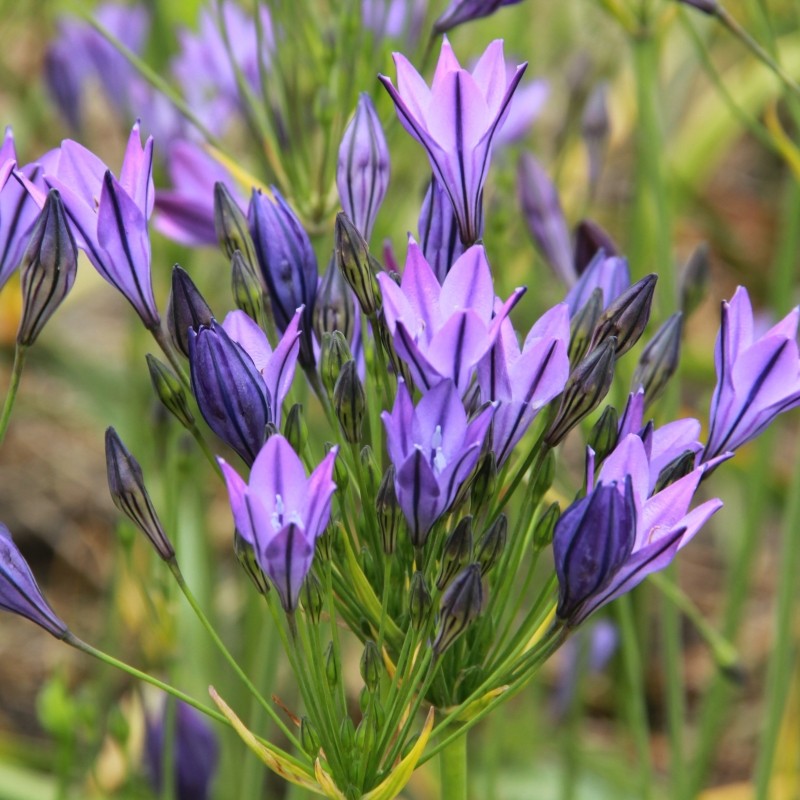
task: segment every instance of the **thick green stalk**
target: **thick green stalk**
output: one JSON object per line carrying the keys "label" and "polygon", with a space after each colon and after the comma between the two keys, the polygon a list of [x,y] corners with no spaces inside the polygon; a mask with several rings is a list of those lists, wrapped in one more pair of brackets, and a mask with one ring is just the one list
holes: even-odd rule
{"label": "thick green stalk", "polygon": [[14,404],[18,390],[27,352],[27,346],[16,344],[15,353],[10,382],[2,412],[0,416],[0,445],[3,442],[9,423]]}
{"label": "thick green stalk", "polygon": [[467,733],[454,739],[447,747],[443,748],[439,755],[441,786],[440,796],[442,800],[468,800],[468,789],[467,774],[468,770]]}

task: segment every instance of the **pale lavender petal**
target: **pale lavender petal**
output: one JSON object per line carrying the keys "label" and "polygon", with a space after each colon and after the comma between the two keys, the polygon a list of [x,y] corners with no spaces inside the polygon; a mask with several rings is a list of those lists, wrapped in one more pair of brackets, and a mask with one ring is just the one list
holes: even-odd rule
{"label": "pale lavender petal", "polygon": [[622,438],[610,455],[603,462],[597,481],[607,485],[615,481],[623,485],[626,476],[631,475],[634,496],[636,503],[637,514],[641,514],[649,493],[649,466],[645,446],[640,437],[635,434],[629,434]]}
{"label": "pale lavender petal", "polygon": [[618,432],[620,440],[630,434],[638,434],[641,430],[643,425],[644,407],[644,390],[640,388],[635,392],[630,393],[628,399],[625,409],[619,423]]}
{"label": "pale lavender petal", "polygon": [[147,219],[152,213],[154,201],[154,189],[152,175],[153,149],[153,138],[149,136],[143,148],[141,144],[140,131],[140,124],[138,120],[134,125],[130,134],[120,173],[119,182],[125,191],[142,211]]}
{"label": "pale lavender petal", "polygon": [[570,321],[569,308],[566,303],[560,303],[547,311],[536,321],[526,337],[523,350],[532,345],[537,339],[556,338],[568,343],[570,336]]}
{"label": "pale lavender petal", "polygon": [[322,533],[329,520],[331,503],[331,499],[337,487],[333,479],[333,471],[338,448],[334,447],[328,453],[324,459],[314,470],[308,479],[306,487],[308,502],[303,515],[305,522],[307,536],[314,541]]}
{"label": "pale lavender petal", "polygon": [[675,528],[684,526],[683,518],[686,514],[703,473],[703,469],[698,469],[671,484],[657,494],[647,500],[642,509],[634,552],[661,538],[665,533]]}
{"label": "pale lavender petal", "polygon": [[414,411],[411,429],[411,440],[433,461],[433,451],[436,447],[440,448],[444,457],[448,460],[463,447],[465,434],[467,429],[467,418],[455,385],[452,380],[443,380],[432,389],[425,393]]}
{"label": "pale lavender petal", "polygon": [[502,40],[498,39],[491,42],[479,59],[472,71],[472,75],[484,98],[490,115],[496,115],[501,111],[508,83],[507,70]]}
{"label": "pale lavender petal", "polygon": [[391,413],[383,411],[381,415],[387,435],[387,448],[391,461],[399,468],[409,453],[412,446],[412,422],[414,415],[414,409],[412,399],[404,381],[399,379],[394,405]]}
{"label": "pale lavender petal", "polygon": [[[433,332],[441,326],[444,317],[440,311],[440,299],[442,295],[442,288],[417,243],[409,236],[408,250],[400,288],[410,307],[424,327],[424,338],[429,342]],[[387,276],[381,283],[382,288],[386,280],[394,282]]]}
{"label": "pale lavender petal", "polygon": [[479,317],[488,323],[491,318],[494,304],[494,290],[489,266],[483,245],[473,245],[462,254],[451,267],[441,287],[440,305],[442,318],[447,319],[456,311],[464,309],[473,309]]}
{"label": "pale lavender petal", "polygon": [[[235,310],[228,313],[223,321],[222,326],[231,339],[241,346],[252,360],[259,372],[263,372],[273,353],[266,335],[257,323],[244,312],[240,310]],[[270,392],[270,402],[273,402],[273,396]]]}
{"label": "pale lavender petal", "polygon": [[284,609],[288,612],[293,611],[297,606],[300,592],[303,582],[311,567],[314,555],[314,543],[307,538],[304,531],[299,525],[292,523],[281,529],[270,541],[261,554],[261,564],[262,568],[277,590]]}
{"label": "pale lavender petal", "polygon": [[[280,513],[281,502],[286,515],[305,508],[307,502],[306,475],[302,462],[284,437],[276,433],[269,438],[258,454],[253,464],[249,481],[250,490],[257,495],[269,514]],[[281,501],[275,501],[279,495]]]}
{"label": "pale lavender petal", "polygon": [[302,305],[296,312],[283,334],[267,364],[261,371],[270,394],[273,405],[274,423],[279,424],[282,403],[288,393],[293,379],[300,346],[300,324],[304,309]]}
{"label": "pale lavender petal", "polygon": [[487,334],[486,326],[472,310],[453,313],[444,325],[434,336],[426,354],[426,359],[436,374],[453,380],[462,394],[467,390],[476,365],[484,357],[491,345],[491,340]]}
{"label": "pale lavender petal", "polygon": [[412,543],[419,547],[423,544],[432,525],[445,509],[444,502],[437,479],[425,456],[420,448],[415,448],[407,460],[398,467],[395,482],[398,502],[408,524]]}
{"label": "pale lavender petal", "polygon": [[235,469],[228,464],[224,459],[218,458],[217,460],[226,483],[230,504],[237,530],[247,542],[254,546],[256,542],[255,535],[245,498],[247,491],[247,485]]}
{"label": "pale lavender petal", "polygon": [[64,140],[59,149],[59,155],[55,171],[51,176],[57,178],[60,182],[69,186],[77,196],[88,206],[93,209],[97,208],[104,177],[107,167],[100,158],[83,146],[72,140]]}

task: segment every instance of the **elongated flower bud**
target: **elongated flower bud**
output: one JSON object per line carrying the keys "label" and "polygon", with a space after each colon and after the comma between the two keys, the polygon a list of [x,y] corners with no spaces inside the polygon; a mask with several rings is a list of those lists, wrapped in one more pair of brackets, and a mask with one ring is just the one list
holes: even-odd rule
{"label": "elongated flower bud", "polygon": [[350,443],[356,443],[360,441],[363,422],[366,411],[366,395],[357,371],[355,361],[351,360],[344,364],[334,387],[333,404],[336,415],[345,438]]}
{"label": "elongated flower bud", "polygon": [[493,451],[486,451],[480,458],[476,466],[474,476],[471,482],[471,507],[474,513],[493,497],[497,483],[498,472],[496,456]]}
{"label": "elongated flower bud", "polygon": [[318,340],[322,342],[324,335],[332,333],[337,330],[341,332],[348,343],[353,341],[357,319],[355,301],[352,293],[341,271],[337,266],[334,258],[330,262],[321,282],[316,296],[313,314],[313,324]]}
{"label": "elongated flower bud", "polygon": [[599,347],[594,349],[575,369],[570,376],[563,391],[559,411],[544,440],[551,447],[560,443],[570,430],[597,406],[607,394],[613,379],[615,362],[616,338],[612,336],[604,341]]}
{"label": "elongated flower bud", "polygon": [[354,116],[345,131],[339,151],[336,182],[344,213],[350,218],[366,240],[370,239],[375,218],[386,193],[390,169],[389,153],[383,129],[369,94],[360,93]]}
{"label": "elongated flower bud", "polygon": [[284,435],[294,451],[301,455],[308,439],[308,429],[303,412],[303,404],[295,403],[290,409],[284,424]]}
{"label": "elongated flower bud", "polygon": [[21,281],[23,298],[22,315],[17,336],[18,345],[31,346],[45,325],[69,292],[74,282],[77,269],[77,246],[68,225],[65,211],[58,191],[53,189],[48,194],[44,206],[32,231],[29,242],[21,261]]}
{"label": "elongated flower bud", "polygon": [[652,494],[656,494],[685,476],[692,472],[695,468],[697,460],[697,452],[687,449],[664,467],[659,474],[654,488]]}
{"label": "elongated flower bud", "polygon": [[257,269],[258,263],[254,244],[249,229],[248,220],[231,193],[225,184],[217,181],[214,186],[214,227],[221,248],[230,260],[236,251],[240,252],[242,257],[253,272]]}
{"label": "elongated flower bud", "polygon": [[363,312],[368,316],[373,316],[381,307],[381,293],[372,270],[367,243],[345,214],[339,213],[336,218],[335,233],[335,255],[337,265],[356,296]]}
{"label": "elongated flower bud", "polygon": [[473,542],[472,529],[473,516],[469,515],[461,519],[445,541],[439,573],[437,578],[436,585],[439,590],[444,590],[459,571],[471,559]]}
{"label": "elongated flower bud", "polygon": [[212,311],[185,270],[175,263],[172,274],[172,288],[168,304],[167,319],[168,327],[172,341],[182,354],[189,357],[189,330],[197,332],[202,325],[210,326],[214,318]]}
{"label": "elongated flower bud", "polygon": [[680,283],[681,308],[687,317],[694,312],[706,296],[710,277],[710,250],[707,243],[702,242],[693,251],[681,272]]}
{"label": "elongated flower bud", "polygon": [[554,502],[549,506],[536,523],[533,538],[534,547],[539,550],[543,549],[552,544],[555,526],[560,516],[561,510],[558,503]]}
{"label": "elongated flower bud", "polygon": [[332,398],[335,386],[344,365],[353,359],[347,340],[341,331],[336,330],[331,333],[323,334],[321,342],[321,350],[319,370],[321,379],[330,397]]}
{"label": "elongated flower bud", "polygon": [[457,259],[463,254],[465,248],[460,236],[458,222],[454,212],[452,203],[446,191],[436,179],[432,177],[421,208],[418,225],[421,247],[424,255],[440,284],[444,282],[448,272]]}
{"label": "elongated flower bud", "polygon": [[615,407],[608,404],[591,430],[587,443],[595,453],[597,463],[601,462],[616,446],[619,436],[619,424],[618,413]]}
{"label": "elongated flower bud", "polygon": [[483,602],[483,594],[481,580],[481,566],[475,562],[466,567],[456,578],[443,595],[440,606],[438,631],[432,646],[435,655],[439,656],[456,640],[479,615]]}
{"label": "elongated flower bud", "polygon": [[162,559],[168,561],[174,558],[175,552],[165,533],[145,487],[142,471],[138,462],[125,446],[112,426],[105,433],[105,446],[108,484],[111,497],[116,507],[126,515],[147,537]]}
{"label": "elongated flower bud", "polygon": [[315,624],[319,622],[320,617],[324,602],[322,586],[319,580],[313,572],[309,572],[306,576],[301,591],[301,600],[302,606],[310,622]]}
{"label": "elongated flower bud", "polygon": [[237,530],[234,534],[234,552],[240,564],[247,575],[248,575],[256,589],[260,594],[266,596],[270,589],[270,585],[259,564],[253,547]]}
{"label": "elongated flower bud", "polygon": [[616,354],[618,358],[634,346],[643,333],[649,319],[651,306],[657,278],[657,274],[650,274],[636,283],[621,294],[606,308],[596,326],[591,346],[595,348],[609,337],[613,336],[617,339]]}
{"label": "elongated flower bud", "polygon": [[661,395],[677,369],[679,363],[682,328],[682,312],[677,312],[668,318],[642,352],[633,377],[632,387],[635,391],[641,386],[645,393],[645,406],[649,405]]}
{"label": "elongated flower bud", "polygon": [[314,760],[318,757],[321,746],[321,741],[315,727],[306,715],[301,718],[300,731],[300,739],[302,747],[306,754]]}
{"label": "elongated flower bud", "polygon": [[506,514],[500,514],[490,527],[488,528],[477,542],[475,560],[480,566],[482,576],[486,574],[497,562],[502,554],[507,540],[508,522]]}
{"label": "elongated flower bud", "polygon": [[691,7],[705,14],[713,16],[719,12],[719,6],[717,0],[677,0],[678,2]]}
{"label": "elongated flower bud", "polygon": [[369,692],[374,692],[378,688],[381,676],[383,672],[383,664],[381,656],[377,646],[374,641],[368,639],[365,644],[360,663],[360,673],[365,686]]}
{"label": "elongated flower bud", "polygon": [[335,691],[341,678],[340,671],[335,649],[331,641],[326,649],[325,658],[325,674],[328,685],[331,692]]}
{"label": "elongated flower bud", "polygon": [[589,163],[589,183],[591,187],[595,187],[600,175],[610,132],[610,123],[606,101],[607,89],[605,84],[601,83],[592,90],[585,104],[581,120],[581,132],[587,151]]}
{"label": "elongated flower bud", "polygon": [[396,470],[394,465],[390,465],[382,479],[376,497],[376,512],[381,535],[384,552],[388,555],[394,553],[399,532],[403,524],[404,518],[397,499],[395,486]]}
{"label": "elongated flower bud", "polygon": [[416,632],[421,630],[426,623],[430,614],[432,605],[432,599],[422,572],[416,571],[413,575],[411,580],[409,592],[409,614],[412,626]]}
{"label": "elongated flower bud", "polygon": [[599,287],[594,289],[587,301],[571,320],[570,327],[570,338],[568,353],[571,367],[577,365],[585,356],[589,349],[593,335],[603,309],[603,291]]}
{"label": "elongated flower bud", "polygon": [[183,385],[171,369],[152,354],[146,354],[146,360],[154,391],[164,407],[177,418],[185,428],[190,429],[194,426],[195,420],[189,407],[186,394]]}
{"label": "elongated flower bud", "polygon": [[596,221],[585,219],[579,222],[575,229],[574,240],[574,264],[577,275],[581,275],[601,250],[605,257],[619,256],[619,249],[609,234]]}
{"label": "elongated flower bud", "polygon": [[240,250],[234,250],[231,259],[231,283],[233,299],[237,307],[246,314],[258,324],[262,325],[265,319],[264,304],[264,293],[262,284],[258,276],[247,262]]}

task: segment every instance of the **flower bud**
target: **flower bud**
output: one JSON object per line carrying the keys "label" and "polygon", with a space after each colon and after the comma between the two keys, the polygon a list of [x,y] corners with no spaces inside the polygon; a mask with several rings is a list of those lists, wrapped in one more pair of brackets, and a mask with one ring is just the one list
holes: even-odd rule
{"label": "flower bud", "polygon": [[570,323],[570,340],[568,350],[570,365],[574,367],[583,359],[588,351],[596,327],[603,309],[603,290],[597,286],[593,291],[587,301],[574,316]]}
{"label": "flower bud", "polygon": [[367,244],[353,224],[344,213],[339,213],[336,218],[335,233],[335,252],[336,262],[345,279],[352,289],[364,313],[371,317],[380,309],[382,301],[380,291],[371,266]]}
{"label": "flower bud", "polygon": [[182,383],[167,365],[151,354],[146,354],[146,360],[151,380],[155,393],[164,407],[178,419],[185,428],[190,429],[194,427],[195,420],[189,407],[185,390]]}
{"label": "flower bud", "polygon": [[360,93],[354,116],[346,129],[339,149],[336,181],[342,207],[345,213],[365,239],[369,240],[377,213],[386,193],[390,169],[389,152],[383,130],[370,96],[365,93]]}
{"label": "flower bud", "polygon": [[483,602],[483,593],[481,581],[481,566],[474,562],[468,566],[458,575],[442,597],[439,613],[439,624],[437,634],[432,646],[435,657],[441,655],[467,628],[479,615]]}
{"label": "flower bud", "polygon": [[363,422],[366,411],[366,397],[364,389],[358,374],[355,361],[351,360],[343,365],[335,385],[333,395],[333,406],[343,434],[346,440],[352,444],[360,441]]}
{"label": "flower bud", "polygon": [[535,549],[540,550],[545,548],[551,544],[553,540],[554,530],[561,513],[560,507],[558,503],[554,501],[545,511],[536,523],[533,536],[533,541]]}
{"label": "flower bud", "polygon": [[265,317],[264,304],[264,293],[262,284],[257,274],[247,262],[241,251],[235,250],[231,258],[231,284],[233,298],[237,308],[246,314],[260,326],[264,324]]}
{"label": "flower bud", "polygon": [[507,540],[508,522],[505,514],[500,514],[477,542],[475,560],[480,566],[482,577],[497,563],[502,554]]}
{"label": "flower bud", "polygon": [[308,440],[308,429],[303,412],[303,404],[295,403],[290,409],[287,415],[284,425],[284,435],[294,451],[299,454],[301,454]]}
{"label": "flower bud", "polygon": [[302,716],[300,724],[300,739],[301,745],[304,751],[312,760],[316,760],[319,754],[321,747],[321,741],[315,727],[307,716]]}
{"label": "flower bud", "polygon": [[476,465],[474,476],[471,483],[471,506],[473,511],[477,511],[493,497],[496,489],[498,472],[496,456],[493,451],[486,451],[481,456]]}
{"label": "flower bud", "polygon": [[376,512],[381,535],[384,552],[388,555],[394,553],[399,533],[404,520],[403,514],[397,499],[395,486],[396,470],[394,465],[390,465],[380,483],[376,497]]}
{"label": "flower bud", "polygon": [[325,672],[326,678],[329,688],[332,693],[337,689],[340,678],[340,672],[338,662],[333,644],[333,642],[329,642],[325,655]]}
{"label": "flower bud", "polygon": [[716,15],[719,11],[719,7],[718,0],[678,0],[678,2],[696,9],[701,12],[711,16]]}
{"label": "flower bud", "polygon": [[601,316],[595,329],[591,347],[595,348],[609,337],[616,337],[616,354],[618,358],[634,346],[643,333],[649,319],[653,295],[657,279],[657,274],[650,274],[630,287],[611,302]]}
{"label": "flower bud", "polygon": [[569,377],[561,397],[561,404],[557,415],[545,437],[544,442],[552,447],[560,443],[571,429],[595,408],[607,394],[613,380],[615,361],[616,337],[611,336],[589,354],[574,370]]}
{"label": "flower bud", "polygon": [[702,242],[693,251],[681,273],[680,284],[681,308],[687,317],[693,313],[706,296],[710,277],[710,250],[707,243]]}
{"label": "flower bud", "polygon": [[445,539],[439,574],[437,578],[436,585],[439,590],[444,590],[461,568],[469,561],[472,554],[473,539],[472,530],[472,516],[468,515],[460,520],[454,529]]}
{"label": "flower bud", "polygon": [[331,333],[324,333],[321,342],[321,351],[319,368],[321,379],[330,397],[333,396],[334,388],[344,364],[353,360],[349,345],[344,335],[341,331],[336,330]]}
{"label": "flower bud", "polygon": [[679,363],[682,328],[682,312],[676,312],[665,321],[642,352],[633,377],[632,386],[634,391],[640,387],[644,389],[646,407],[654,402],[663,392],[670,379],[676,371]]}
{"label": "flower bud", "polygon": [[252,545],[236,530],[234,533],[234,552],[239,562],[243,569],[250,578],[257,591],[262,595],[266,596],[270,589],[269,583],[261,568]]}
{"label": "flower bud", "polygon": [[589,219],[584,219],[579,222],[575,229],[574,240],[574,264],[577,275],[582,275],[586,269],[601,250],[604,257],[619,256],[619,250],[616,244],[609,234],[597,223]]}
{"label": "flower bud", "polygon": [[587,150],[589,165],[589,181],[590,187],[594,188],[599,178],[610,132],[610,123],[607,106],[607,86],[602,83],[594,87],[589,96],[584,107],[581,122],[581,134]]}
{"label": "flower bud", "polygon": [[57,190],[51,189],[30,235],[29,242],[20,262],[22,295],[22,315],[17,335],[17,343],[22,346],[32,345],[45,325],[69,292],[74,282],[77,269],[77,246],[67,223],[66,213]]}
{"label": "flower bud", "polygon": [[375,692],[378,687],[383,670],[382,658],[377,646],[374,641],[368,639],[365,644],[360,663],[360,673],[365,686],[369,692]]}
{"label": "flower bud", "polygon": [[325,334],[330,334],[336,331],[340,331],[347,342],[353,342],[357,321],[356,307],[353,295],[341,271],[336,265],[336,261],[332,258],[318,288],[313,311],[313,328],[319,341],[322,342]]}
{"label": "flower bud", "polygon": [[362,755],[370,753],[373,747],[379,732],[371,714],[367,713],[362,719],[355,731],[354,742],[355,752]]}
{"label": "flower bud", "polygon": [[381,474],[371,446],[366,444],[360,451],[359,455],[367,486],[368,498],[375,499],[381,479]]}
{"label": "flower bud", "polygon": [[619,436],[619,424],[618,413],[615,407],[608,404],[590,432],[587,443],[595,453],[597,463],[601,462],[616,446]]}
{"label": "flower bud", "polygon": [[531,484],[529,492],[530,496],[528,502],[534,508],[541,500],[554,481],[556,464],[555,454],[552,451],[547,453],[543,460],[541,465]]}
{"label": "flower bud", "polygon": [[697,454],[694,450],[687,450],[667,464],[659,474],[654,488],[652,494],[656,494],[690,473],[695,469],[697,458]]}
{"label": "flower bud", "polygon": [[409,592],[409,614],[412,626],[416,632],[420,630],[425,626],[430,614],[432,605],[432,599],[425,580],[423,573],[419,571],[415,571],[411,580]]}
{"label": "flower bud", "polygon": [[319,622],[320,617],[324,602],[322,586],[319,580],[312,570],[306,575],[301,592],[301,600],[302,606],[310,622],[315,624]]}
{"label": "flower bud", "polygon": [[258,264],[254,245],[249,229],[247,218],[225,184],[217,181],[214,186],[214,228],[221,248],[228,258],[232,259],[236,251],[240,252],[242,258],[254,275]]}
{"label": "flower bud", "polygon": [[458,224],[451,201],[446,191],[436,179],[432,177],[421,208],[418,224],[421,248],[426,259],[441,285],[443,283],[451,267],[463,252],[465,248],[460,236]]}
{"label": "flower bud", "polygon": [[210,308],[187,273],[179,265],[175,263],[172,274],[172,288],[168,304],[167,321],[170,337],[177,348],[184,356],[189,357],[189,330],[197,332],[202,325],[210,326],[213,321],[213,314]]}
{"label": "flower bud", "polygon": [[338,735],[338,739],[342,752],[350,756],[353,752],[355,741],[355,727],[350,717],[346,715],[341,721]]}
{"label": "flower bud", "polygon": [[111,497],[116,507],[126,515],[147,537],[163,560],[168,561],[174,558],[175,552],[163,529],[145,486],[142,471],[138,462],[126,448],[113,427],[108,427],[105,436],[105,447],[108,485]]}
{"label": "flower bud", "polygon": [[[337,458],[334,463],[334,468],[333,477],[339,491],[344,493],[349,483],[349,474],[343,459]],[[324,446],[326,455],[333,448],[337,445],[331,442],[325,442]]]}

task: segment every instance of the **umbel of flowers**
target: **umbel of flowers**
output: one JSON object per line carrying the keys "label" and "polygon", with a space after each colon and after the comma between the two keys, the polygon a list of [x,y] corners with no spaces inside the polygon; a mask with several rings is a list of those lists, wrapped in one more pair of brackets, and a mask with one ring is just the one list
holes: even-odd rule
{"label": "umbel of flowers", "polygon": [[[483,196],[493,149],[525,67],[507,70],[501,42],[492,42],[471,72],[461,67],[445,39],[430,88],[402,54],[395,54],[396,80],[381,76],[404,128],[421,144],[433,174],[420,218],[419,241],[410,237],[402,276],[384,268],[367,242],[388,185],[389,152],[374,105],[363,95],[342,141],[336,182],[345,212],[336,217],[332,263],[321,282],[311,241],[291,203],[276,190],[253,189],[248,208],[221,182],[212,193],[214,234],[232,265],[236,308],[220,321],[187,272],[176,266],[163,324],[152,290],[148,221],[154,205],[152,138],[143,145],[135,124],[118,177],[92,153],[70,140],[29,167],[18,168],[10,136],[0,152],[0,211],[17,208],[28,232],[3,228],[3,252],[18,252],[26,298],[18,348],[23,354],[73,283],[77,249],[130,302],[170,363],[147,357],[157,397],[194,438],[228,491],[235,552],[278,628],[300,690],[299,728],[289,727],[258,691],[211,626],[181,573],[177,554],[153,504],[139,463],[112,428],[106,438],[109,489],[116,504],[148,537],[227,661],[286,737],[285,749],[250,731],[214,690],[215,708],[82,642],[50,608],[8,530],[0,526],[0,606],[28,618],[61,640],[171,692],[190,707],[233,727],[258,757],[285,779],[331,798],[396,797],[418,764],[447,748],[499,703],[521,690],[546,660],[586,618],[670,562],[722,505],[718,499],[694,502],[700,481],[781,413],[800,403],[797,309],[759,338],[745,288],[723,305],[707,443],[699,441],[701,422],[682,418],[655,427],[644,412],[676,370],[680,317],[669,320],[643,351],[625,409],[606,408],[589,435],[583,487],[562,510],[552,489],[562,442],[586,436],[585,418],[601,405],[615,378],[615,367],[645,332],[657,278],[651,275],[631,285],[627,264],[601,232],[584,230],[580,251],[567,253],[558,201],[540,167],[523,160],[523,209],[543,252],[558,253],[570,290],[522,336],[510,317],[525,289],[497,298],[482,237]],[[342,674],[342,626],[362,645],[360,715],[352,718]],[[325,438],[313,437],[298,393],[298,362],[329,428]],[[216,752],[189,711],[180,710],[177,735],[199,735],[206,750]],[[552,558],[551,576],[518,597],[519,581]],[[455,4],[440,25],[454,25],[470,4]],[[192,215],[173,193],[168,213]],[[4,433],[13,403],[12,391],[1,422]]]}

